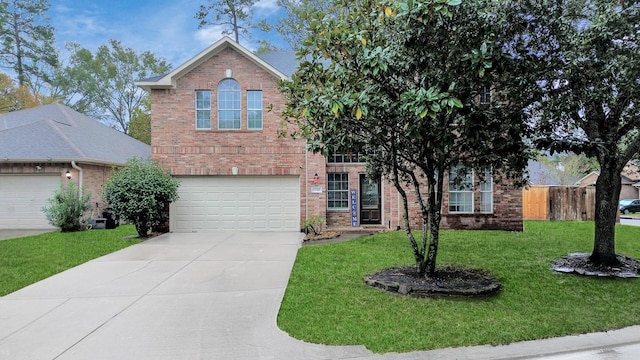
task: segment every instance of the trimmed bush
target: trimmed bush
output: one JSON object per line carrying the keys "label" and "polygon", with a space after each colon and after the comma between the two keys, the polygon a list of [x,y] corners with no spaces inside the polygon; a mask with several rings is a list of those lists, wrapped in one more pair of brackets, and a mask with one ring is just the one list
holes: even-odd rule
{"label": "trimmed bush", "polygon": [[125,167],[118,171],[108,180],[104,190],[103,198],[114,213],[134,224],[140,237],[147,237],[150,230],[164,222],[168,219],[166,209],[170,203],[178,199],[177,189],[180,183],[171,176],[169,172],[154,162],[134,158],[128,161]]}
{"label": "trimmed bush", "polygon": [[50,224],[58,228],[63,232],[69,232],[89,229],[88,223],[84,215],[91,207],[90,202],[91,194],[85,193],[80,197],[79,191],[74,182],[69,182],[65,187],[62,183],[59,190],[54,191],[53,197],[48,199],[50,206],[42,208]]}

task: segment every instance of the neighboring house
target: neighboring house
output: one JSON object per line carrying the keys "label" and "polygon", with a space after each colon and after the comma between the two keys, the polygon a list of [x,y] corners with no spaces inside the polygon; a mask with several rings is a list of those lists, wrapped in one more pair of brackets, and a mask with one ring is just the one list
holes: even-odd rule
{"label": "neighboring house", "polygon": [[[170,206],[170,228],[177,232],[201,232],[213,230],[299,230],[304,219],[316,215],[326,219],[326,227],[333,229],[395,229],[402,224],[401,198],[390,183],[382,179],[368,180],[358,154],[334,154],[328,158],[308,152],[304,140],[278,136],[280,130],[295,130],[295,125],[285,122],[280,115],[285,107],[285,100],[278,90],[277,82],[290,76],[298,66],[294,52],[282,51],[256,55],[228,38],[223,38],[168,74],[138,81],[137,85],[151,93],[151,156],[180,180],[179,200]],[[481,184],[476,176],[471,175],[467,182],[475,188],[449,187],[446,181],[443,197],[442,228],[522,230],[522,191],[507,184],[495,185],[491,179]],[[411,223],[416,230],[421,228],[419,206],[411,204]]]}
{"label": "neighboring house", "polygon": [[[640,198],[640,171],[637,165],[630,163],[626,165],[621,173],[621,189],[619,199],[636,199]],[[594,171],[576,182],[576,185],[582,187],[595,186],[597,180],[599,175],[599,171]]]}
{"label": "neighboring house", "polygon": [[535,160],[528,160],[527,172],[529,177],[528,182],[531,185],[565,186],[572,185],[578,181],[582,175],[566,174],[562,168],[557,165],[555,167],[549,164]]}
{"label": "neighboring house", "polygon": [[47,201],[60,186],[70,181],[84,187],[84,191],[91,193],[91,202],[94,213],[100,214],[104,207],[101,196],[104,184],[111,175],[113,167],[124,165],[128,159],[134,157],[149,158],[150,146],[85,116],[62,104],[52,104],[0,115],[0,228],[34,229],[51,227],[42,211],[42,207],[48,205]]}

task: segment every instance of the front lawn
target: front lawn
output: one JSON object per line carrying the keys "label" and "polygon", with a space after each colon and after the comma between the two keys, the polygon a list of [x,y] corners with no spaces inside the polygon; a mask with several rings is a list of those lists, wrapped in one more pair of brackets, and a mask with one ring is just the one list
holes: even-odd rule
{"label": "front lawn", "polygon": [[[442,231],[437,263],[483,269],[498,277],[503,285],[500,293],[494,297],[471,299],[442,298],[436,299],[406,297],[366,286],[363,282],[363,276],[381,269],[413,264],[412,253],[404,231],[390,232],[334,244],[302,247],[299,251],[278,318],[279,327],[294,337],[308,342],[341,345],[363,345],[376,353],[399,352],[487,344],[504,344],[519,341],[615,329],[640,323],[640,283],[636,280],[592,278],[556,273],[549,269],[551,261],[573,252],[590,252],[593,246],[593,222],[561,222],[527,221],[523,233],[492,231]],[[617,253],[640,259],[640,227],[617,226],[616,235]]]}
{"label": "front lawn", "polygon": [[137,238],[122,238],[129,236],[137,236],[134,225],[124,225],[111,230],[91,230],[79,232],[64,233],[57,231],[39,235],[0,241],[0,297],[26,286],[80,264],[139,242]]}

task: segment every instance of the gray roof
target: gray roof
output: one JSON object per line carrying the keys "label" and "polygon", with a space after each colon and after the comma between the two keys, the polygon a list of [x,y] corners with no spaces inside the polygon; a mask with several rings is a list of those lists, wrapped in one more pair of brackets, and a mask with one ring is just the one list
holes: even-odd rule
{"label": "gray roof", "polygon": [[292,50],[278,50],[257,54],[257,56],[281,72],[289,77],[296,71],[298,66],[299,66],[299,62],[296,56],[296,52]]}
{"label": "gray roof", "polygon": [[62,104],[53,104],[0,115],[0,163],[5,161],[14,162],[57,161],[61,162],[78,161],[105,164],[123,164],[132,157],[146,158],[150,157],[150,146],[84,115]]}

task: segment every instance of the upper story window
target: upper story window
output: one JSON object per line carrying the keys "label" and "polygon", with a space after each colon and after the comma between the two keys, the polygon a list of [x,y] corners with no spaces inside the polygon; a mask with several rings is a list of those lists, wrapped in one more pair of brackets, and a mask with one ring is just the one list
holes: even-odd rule
{"label": "upper story window", "polygon": [[327,157],[327,163],[364,163],[363,154],[357,153],[330,153]]}
{"label": "upper story window", "polygon": [[197,90],[196,93],[196,129],[211,129],[211,90]]}
{"label": "upper story window", "polygon": [[241,95],[239,83],[233,79],[225,79],[220,82],[218,86],[218,129],[240,129],[241,113]]}
{"label": "upper story window", "polygon": [[261,130],[263,127],[263,111],[262,90],[248,90],[247,93],[247,128],[250,130]]}
{"label": "upper story window", "polygon": [[448,208],[450,213],[473,213],[473,171],[461,165],[450,167],[449,176],[449,204]]}

